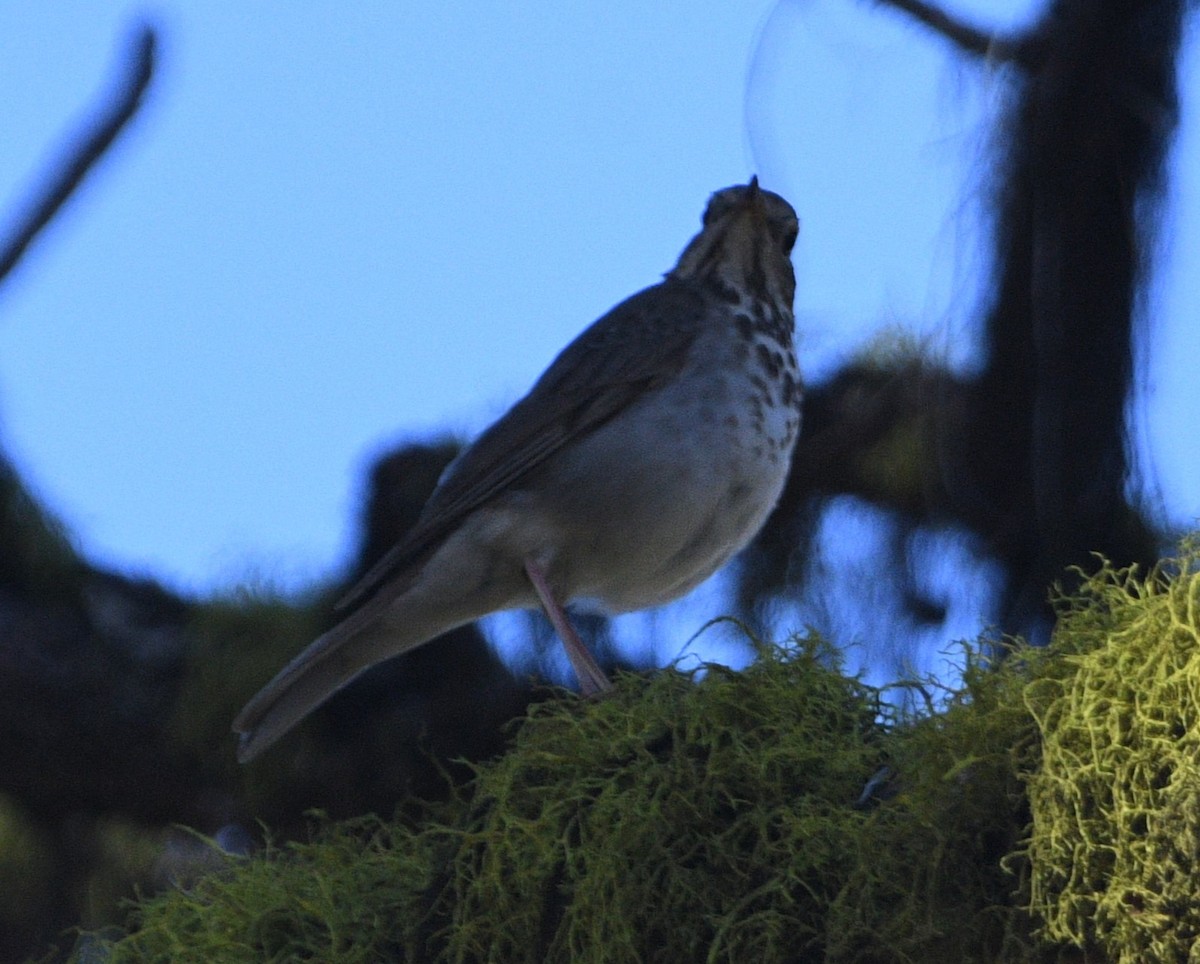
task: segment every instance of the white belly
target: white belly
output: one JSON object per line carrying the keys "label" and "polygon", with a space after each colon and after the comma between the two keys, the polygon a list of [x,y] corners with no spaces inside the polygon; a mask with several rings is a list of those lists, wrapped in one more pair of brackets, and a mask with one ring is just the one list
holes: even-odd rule
{"label": "white belly", "polygon": [[710,374],[711,357],[694,374],[695,381],[680,380],[656,397],[646,398],[615,420],[552,459],[545,468],[555,477],[553,512],[571,523],[572,537],[540,554],[552,584],[563,599],[617,613],[661,604],[679,597],[713,573],[755,535],[775,505],[785,482],[800,419],[795,406],[751,406],[746,399],[762,392],[748,377]]}

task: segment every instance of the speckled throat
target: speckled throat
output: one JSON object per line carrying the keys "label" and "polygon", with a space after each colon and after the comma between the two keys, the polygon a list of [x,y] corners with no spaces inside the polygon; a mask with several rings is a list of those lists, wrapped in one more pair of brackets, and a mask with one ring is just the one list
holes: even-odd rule
{"label": "speckled throat", "polygon": [[747,376],[754,390],[748,401],[753,426],[763,434],[763,444],[789,456],[799,433],[802,396],[802,386],[793,341],[793,315],[789,307],[777,305],[744,294],[737,305],[733,306],[735,328],[746,349]]}
{"label": "speckled throat", "polygon": [[761,433],[763,446],[789,456],[799,430],[802,387],[793,342],[794,322],[792,307],[796,281],[789,255],[798,233],[798,222],[792,206],[776,194],[760,189],[755,178],[748,186],[729,188],[712,195],[703,219],[705,228],[687,247],[669,277],[697,282],[716,300],[728,307],[740,344],[736,354],[753,389],[745,401],[752,428]]}

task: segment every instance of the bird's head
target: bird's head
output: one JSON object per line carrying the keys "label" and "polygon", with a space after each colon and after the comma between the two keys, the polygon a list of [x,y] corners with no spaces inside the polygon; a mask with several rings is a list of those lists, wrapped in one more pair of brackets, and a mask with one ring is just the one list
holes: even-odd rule
{"label": "bird's head", "polygon": [[725,188],[713,194],[704,213],[702,230],[687,246],[669,277],[681,280],[710,280],[749,294],[790,314],[795,288],[795,277],[789,256],[798,235],[799,223],[795,211],[787,201],[773,192],[762,190],[755,176],[748,185]]}

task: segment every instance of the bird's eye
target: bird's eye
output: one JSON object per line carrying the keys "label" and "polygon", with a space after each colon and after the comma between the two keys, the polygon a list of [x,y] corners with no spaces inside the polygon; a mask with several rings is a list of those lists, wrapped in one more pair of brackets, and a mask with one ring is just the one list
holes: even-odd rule
{"label": "bird's eye", "polygon": [[772,223],[770,228],[772,236],[777,240],[784,254],[790,255],[798,236],[798,225],[793,221],[789,220],[784,222],[776,221]]}

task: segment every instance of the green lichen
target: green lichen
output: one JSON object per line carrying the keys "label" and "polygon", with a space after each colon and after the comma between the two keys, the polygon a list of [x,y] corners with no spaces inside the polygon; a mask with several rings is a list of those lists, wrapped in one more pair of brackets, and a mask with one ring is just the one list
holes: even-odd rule
{"label": "green lichen", "polygon": [[1200,953],[1200,885],[1196,872],[1200,843],[1200,572],[1200,546],[1186,543],[1179,559],[1161,565],[1143,577],[1134,570],[1103,569],[1066,607],[1054,645],[1062,655],[1057,671],[1031,683],[1025,700],[1043,736],[1042,764],[1029,781],[1028,794],[1034,821],[1026,850],[1031,867],[1031,906],[1043,921],[1046,936],[1099,952],[1111,962],[1195,961]]}

